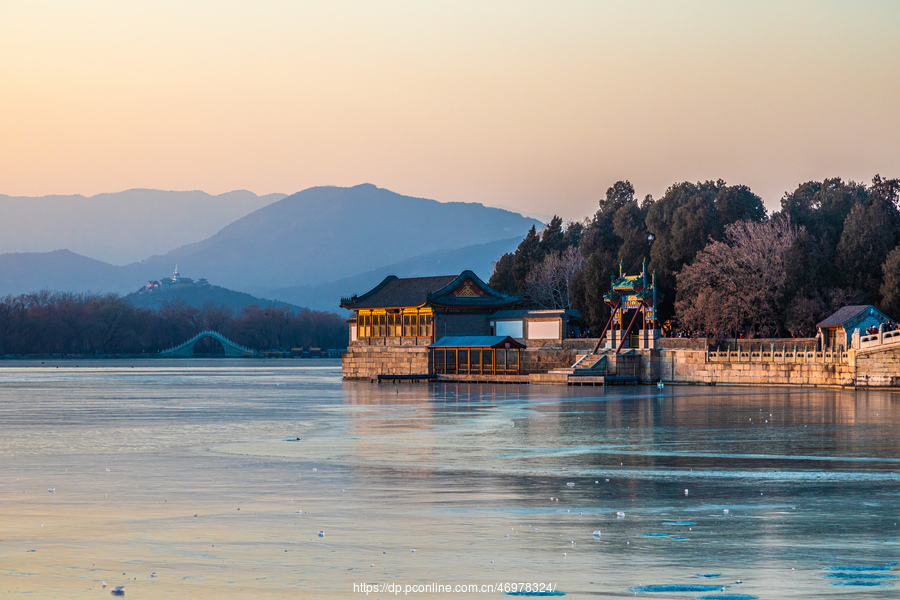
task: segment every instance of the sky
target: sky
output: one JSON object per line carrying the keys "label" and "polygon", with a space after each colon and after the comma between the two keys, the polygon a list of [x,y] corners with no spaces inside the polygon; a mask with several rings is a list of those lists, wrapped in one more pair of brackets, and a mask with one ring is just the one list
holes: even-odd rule
{"label": "sky", "polygon": [[892,0],[814,1],[479,1],[123,0],[0,0],[0,193],[21,196],[114,192],[132,188],[292,193],[316,185],[350,186],[366,182],[411,196],[503,206],[525,213],[579,219],[593,214],[606,189],[618,180],[630,179],[638,195],[659,197],[674,182],[714,179],[750,186],[772,210],[801,182],[833,177],[869,182],[875,174],[900,178],[900,3]]}

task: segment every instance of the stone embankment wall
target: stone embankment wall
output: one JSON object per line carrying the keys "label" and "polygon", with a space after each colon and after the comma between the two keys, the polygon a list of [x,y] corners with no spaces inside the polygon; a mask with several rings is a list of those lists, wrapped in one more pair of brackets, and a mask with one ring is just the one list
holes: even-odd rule
{"label": "stone embankment wall", "polygon": [[[675,348],[630,351],[640,353],[640,379],[649,384],[657,381],[714,385],[775,385],[836,388],[871,387],[900,387],[900,335],[896,343],[844,352],[815,352],[812,347],[806,349],[792,343],[781,348],[749,343],[736,346],[733,351],[708,352],[702,344],[679,340]],[[424,346],[383,346],[351,345],[342,358],[344,379],[372,380],[379,375],[419,375],[430,373],[428,348]],[[522,374],[540,373],[572,366],[579,356],[592,350],[596,340],[566,340],[561,344],[525,350],[522,355]]]}
{"label": "stone embankment wall", "polygon": [[429,352],[427,346],[397,346],[387,347],[383,346],[351,345],[343,356],[342,361],[342,370],[344,379],[374,380],[379,375],[419,375],[429,373]]}
{"label": "stone embankment wall", "polygon": [[860,350],[855,353],[856,377],[856,386],[861,387],[900,387],[900,346],[891,348],[877,348]]}
{"label": "stone embankment wall", "polygon": [[650,382],[659,380],[682,383],[740,385],[780,385],[814,387],[838,387],[853,386],[855,366],[848,362],[778,362],[771,360],[763,360],[740,362],[709,362],[706,351],[690,350],[647,351],[642,362],[642,380]]}
{"label": "stone embankment wall", "polygon": [[[347,379],[372,380],[381,375],[418,375],[430,373],[429,352],[423,339],[419,345],[413,345],[415,341],[400,343],[400,338],[389,338],[387,343],[382,339],[367,340],[367,343],[354,343],[349,346],[342,360],[343,377]],[[538,347],[528,347],[521,353],[522,374],[541,373],[556,369],[569,367],[577,360],[577,356],[591,351],[596,343],[597,339],[572,339],[543,344]]]}
{"label": "stone embankment wall", "polygon": [[522,374],[545,373],[551,370],[570,367],[577,359],[574,351],[557,347],[546,346],[538,349],[527,348],[522,353]]}
{"label": "stone embankment wall", "polygon": [[528,347],[523,351],[522,360],[522,374],[545,373],[552,370],[570,368],[581,355],[592,352],[597,343],[598,339],[594,338],[571,338],[563,340],[542,340],[537,343],[533,340],[528,341]]}

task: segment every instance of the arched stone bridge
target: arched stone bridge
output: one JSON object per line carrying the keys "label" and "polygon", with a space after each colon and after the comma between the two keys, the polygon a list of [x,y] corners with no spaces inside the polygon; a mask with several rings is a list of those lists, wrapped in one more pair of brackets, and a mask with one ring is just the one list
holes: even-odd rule
{"label": "arched stone bridge", "polygon": [[160,352],[161,356],[186,357],[193,356],[195,344],[202,339],[207,337],[212,338],[220,342],[224,348],[225,356],[236,357],[253,356],[257,354],[255,351],[235,343],[217,332],[210,330],[206,330],[197,334],[188,340],[178,345]]}

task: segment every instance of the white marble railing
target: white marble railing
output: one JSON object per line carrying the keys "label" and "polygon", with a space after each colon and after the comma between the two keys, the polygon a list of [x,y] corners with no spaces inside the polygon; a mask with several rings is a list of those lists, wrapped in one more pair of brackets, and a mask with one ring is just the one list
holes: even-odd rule
{"label": "white marble railing", "polygon": [[900,344],[900,330],[884,331],[880,329],[879,333],[861,336],[859,339],[858,349],[867,349],[884,345],[891,345]]}
{"label": "white marble railing", "polygon": [[841,363],[848,361],[848,353],[835,350],[818,351],[813,348],[795,345],[791,346],[787,344],[773,344],[765,344],[758,347],[742,348],[736,350],[712,351],[707,352],[707,362],[744,362],[785,363]]}

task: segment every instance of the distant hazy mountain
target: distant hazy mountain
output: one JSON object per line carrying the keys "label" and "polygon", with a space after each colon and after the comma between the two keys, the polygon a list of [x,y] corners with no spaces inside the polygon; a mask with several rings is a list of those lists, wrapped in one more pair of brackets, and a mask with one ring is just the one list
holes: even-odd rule
{"label": "distant hazy mountain", "polygon": [[515,237],[509,239],[452,250],[433,252],[336,281],[313,285],[282,288],[267,290],[264,294],[296,304],[318,310],[340,311],[339,304],[341,298],[366,292],[391,274],[401,277],[409,277],[457,274],[469,268],[486,281],[493,271],[493,263],[505,253],[515,251],[523,237]]}
{"label": "distant hazy mountain", "polygon": [[[76,254],[67,250],[43,253],[10,253],[0,255],[0,296],[25,293],[47,289],[60,291],[93,292],[123,291],[120,284],[122,268]],[[127,289],[132,290],[139,286],[132,284]]]}
{"label": "distant hazy mountain", "polygon": [[534,225],[541,227],[541,223],[512,212],[473,203],[442,203],[432,200],[404,196],[369,184],[353,187],[314,187],[287,197],[239,219],[204,241],[182,247],[143,262],[167,270],[176,262],[183,270],[233,289],[252,290],[308,285],[331,281],[440,250],[450,250],[524,235]]}
{"label": "distant hazy mountain", "polygon": [[[405,276],[454,273],[470,267],[486,277],[490,275],[490,263],[514,248],[532,226],[542,227],[540,222],[512,212],[473,203],[445,203],[404,196],[367,184],[350,188],[314,187],[274,202],[231,223],[207,239],[124,266],[117,266],[67,252],[0,254],[0,295],[23,293],[41,289],[128,293],[136,290],[151,280],[169,275],[177,263],[180,272],[196,279],[203,278],[222,287],[281,299],[298,304],[298,298],[315,298],[315,294],[296,292],[298,288],[330,282],[342,283],[337,295],[360,292],[390,272]],[[325,308],[327,292],[317,292],[322,299],[310,305]],[[148,220],[147,228],[155,228],[158,220]],[[340,281],[362,273],[362,279]],[[326,302],[335,311],[335,298]],[[176,220],[185,212],[173,210]],[[297,294],[280,293],[291,289]]]}
{"label": "distant hazy mountain", "polygon": [[20,252],[45,252],[64,249],[113,264],[123,265],[168,251],[175,247],[207,238],[235,220],[285,197],[285,194],[256,195],[248,191],[235,191],[215,196],[199,191],[170,191],[134,189],[128,191],[85,197],[80,195],[31,197],[13,197],[0,194],[0,253]]}
{"label": "distant hazy mountain", "polygon": [[161,285],[153,290],[145,288],[127,295],[125,299],[135,306],[156,310],[166,303],[179,301],[199,309],[210,303],[217,307],[223,306],[231,310],[233,314],[238,314],[243,307],[254,305],[265,307],[273,305],[277,307],[287,306],[296,311],[302,307],[281,302],[256,297],[246,293],[231,290],[206,283],[184,281],[168,285]]}

